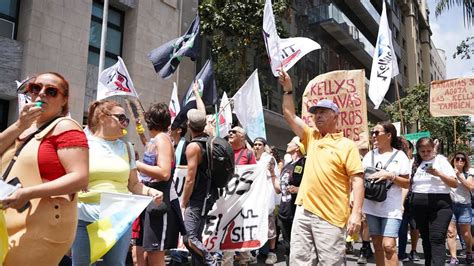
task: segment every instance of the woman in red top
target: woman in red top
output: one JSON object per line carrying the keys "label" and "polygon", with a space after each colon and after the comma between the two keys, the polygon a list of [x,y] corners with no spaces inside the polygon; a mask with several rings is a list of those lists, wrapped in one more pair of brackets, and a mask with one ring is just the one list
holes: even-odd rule
{"label": "woman in red top", "polygon": [[[37,107],[41,107],[41,113],[31,126],[22,128],[16,143],[13,138],[4,137],[10,142],[1,144],[12,147],[3,153],[2,160],[3,177],[7,182],[17,177],[22,187],[5,199],[0,201],[3,208],[7,210],[5,214],[9,238],[9,249],[3,265],[57,265],[72,244],[77,224],[77,206],[75,193],[81,189],[86,187],[88,183],[88,147],[86,138],[80,125],[72,119],[64,117],[68,112],[68,105],[69,83],[59,74],[50,72],[39,75],[26,85],[26,92]],[[11,159],[18,147],[22,147],[14,163]],[[36,108],[28,105],[26,111]]]}

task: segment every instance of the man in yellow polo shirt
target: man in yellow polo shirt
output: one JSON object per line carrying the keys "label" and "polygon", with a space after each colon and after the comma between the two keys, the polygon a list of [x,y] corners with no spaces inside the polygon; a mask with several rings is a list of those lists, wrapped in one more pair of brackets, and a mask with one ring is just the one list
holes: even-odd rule
{"label": "man in yellow polo shirt", "polygon": [[[307,159],[302,180],[296,200],[297,207],[293,223],[289,265],[345,265],[345,235],[357,232],[361,224],[361,212],[364,195],[363,168],[360,159],[358,149],[353,141],[346,138],[336,128],[339,109],[331,100],[321,100],[308,111],[313,114],[314,128],[308,127],[300,117],[296,116],[294,103],[292,95],[292,85],[290,77],[286,72],[282,71],[278,80],[283,87],[283,102],[282,107],[284,116],[294,133],[300,137],[307,152]],[[354,199],[352,212],[349,207],[349,196],[352,184]]]}

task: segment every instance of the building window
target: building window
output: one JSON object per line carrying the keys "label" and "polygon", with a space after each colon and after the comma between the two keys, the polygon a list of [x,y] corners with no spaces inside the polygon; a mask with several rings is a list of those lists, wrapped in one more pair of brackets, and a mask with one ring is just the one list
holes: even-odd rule
{"label": "building window", "polygon": [[400,18],[400,15],[401,11],[397,3],[397,1],[393,1],[392,3],[393,9],[393,11],[397,18]]}
{"label": "building window", "polygon": [[0,3],[0,36],[11,39],[16,39],[16,27],[18,20],[19,0],[2,0]]}
{"label": "building window", "polygon": [[0,99],[0,131],[4,131],[7,128],[8,124],[8,119],[9,105],[9,101]]}
{"label": "building window", "polygon": [[[105,68],[109,67],[117,62],[117,56],[120,56],[122,52],[122,46],[124,26],[124,13],[121,11],[109,6],[108,15],[106,48],[105,57],[105,62],[104,66]],[[98,66],[99,64],[99,60],[101,36],[103,8],[103,4],[99,2],[93,1],[90,31],[88,62],[89,63]]]}

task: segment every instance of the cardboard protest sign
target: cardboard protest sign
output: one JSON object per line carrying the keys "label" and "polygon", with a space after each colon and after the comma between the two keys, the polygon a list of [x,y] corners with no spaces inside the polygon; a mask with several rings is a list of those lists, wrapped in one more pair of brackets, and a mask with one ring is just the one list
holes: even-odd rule
{"label": "cardboard protest sign", "polygon": [[462,116],[467,115],[474,115],[474,76],[469,78],[462,78],[437,81],[432,81],[430,88],[430,112],[433,117]]}
{"label": "cardboard protest sign", "polygon": [[337,128],[343,132],[345,137],[354,140],[359,148],[368,148],[369,144],[369,139],[367,119],[367,106],[365,90],[365,70],[351,70],[349,71],[335,71],[319,75],[309,82],[303,94],[302,105],[302,118],[308,126],[313,126],[312,115],[309,111],[310,107],[316,104],[319,100],[326,99],[332,100],[339,108],[340,111]]}

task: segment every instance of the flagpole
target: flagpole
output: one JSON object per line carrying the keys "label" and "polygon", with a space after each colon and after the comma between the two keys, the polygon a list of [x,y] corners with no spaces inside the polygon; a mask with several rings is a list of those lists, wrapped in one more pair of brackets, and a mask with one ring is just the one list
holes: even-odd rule
{"label": "flagpole", "polygon": [[108,14],[109,0],[104,0],[103,14],[102,21],[101,43],[100,45],[99,66],[99,71],[98,76],[100,79],[100,75],[104,69],[105,56],[106,44],[107,34],[107,30]]}
{"label": "flagpole", "polygon": [[220,136],[219,115],[220,111],[219,113],[218,110],[217,103],[214,105],[215,109],[215,113],[216,129],[216,134],[219,138]]}
{"label": "flagpole", "polygon": [[221,108],[220,109],[218,113],[219,116],[220,114],[224,109],[225,111],[225,108],[233,101],[232,97],[231,99],[229,99],[228,103],[227,103]]}
{"label": "flagpole", "polygon": [[[180,0],[180,6],[179,21],[178,32],[178,36],[181,36],[181,34],[182,20],[183,0]],[[180,71],[178,68],[176,75],[176,83],[179,84]],[[177,93],[179,96],[179,89],[177,89]],[[178,88],[178,85],[177,86]]]}
{"label": "flagpole", "polygon": [[402,109],[400,96],[398,84],[396,77],[394,78],[395,84],[395,86],[397,98],[399,109],[400,118],[401,130],[401,134],[404,135],[405,133],[405,128],[404,124],[403,115]]}

